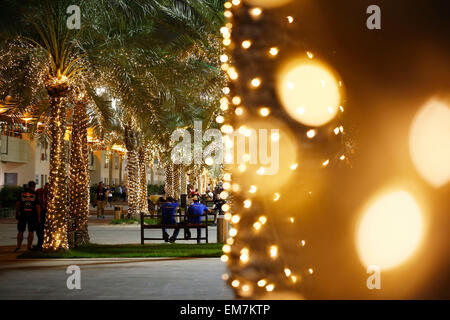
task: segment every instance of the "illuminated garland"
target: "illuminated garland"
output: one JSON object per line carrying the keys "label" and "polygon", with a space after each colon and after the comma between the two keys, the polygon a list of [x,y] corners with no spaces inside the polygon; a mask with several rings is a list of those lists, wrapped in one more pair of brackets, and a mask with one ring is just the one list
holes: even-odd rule
{"label": "illuminated garland", "polygon": [[140,201],[140,187],[139,164],[139,153],[136,149],[138,144],[137,142],[138,136],[138,132],[133,128],[126,127],[125,132],[125,143],[127,150],[127,179],[128,201],[128,217],[136,217],[139,215]]}
{"label": "illuminated garland", "polygon": [[174,176],[173,163],[169,160],[168,160],[165,166],[165,191],[166,197],[174,197],[173,177]]}
{"label": "illuminated garland", "polygon": [[51,111],[50,134],[50,161],[49,186],[48,209],[46,217],[43,249],[49,251],[55,251],[59,249],[68,249],[67,228],[66,220],[67,210],[67,196],[66,153],[64,139],[66,131],[66,102],[64,98],[68,91],[68,86],[66,82],[57,83],[48,87]]}
{"label": "illuminated garland", "polygon": [[[253,129],[280,128],[280,133],[271,133],[269,140],[284,140],[280,147],[293,146],[289,151],[280,151],[280,172],[270,177],[265,175],[266,168],[262,165],[249,165],[249,154],[244,154],[239,165],[225,166],[231,170],[223,175],[223,191],[219,196],[229,202],[222,207],[225,212],[225,218],[232,224],[221,261],[226,262],[230,273],[223,274],[223,278],[232,287],[237,297],[252,298],[302,298],[305,287],[314,271],[309,264],[305,250],[307,243],[298,232],[296,217],[311,193],[300,188],[304,172],[300,175],[299,166],[313,168],[313,172],[346,159],[345,155],[336,148],[321,150],[313,147],[314,141],[332,141],[336,136],[339,145],[343,135],[343,126],[330,121],[330,125],[319,128],[301,125],[294,121],[281,106],[276,90],[277,79],[275,73],[279,65],[280,52],[292,50],[297,36],[291,27],[296,19],[271,7],[261,8],[269,3],[276,5],[277,1],[250,0],[246,1],[234,0],[225,3],[225,16],[228,20],[226,25],[220,29],[223,36],[223,45],[230,50],[221,56],[222,70],[226,72],[230,81],[229,86],[223,88],[224,95],[220,102],[221,113],[215,118],[224,134],[238,133],[250,139]],[[295,146],[298,141],[315,150],[308,156],[303,156],[299,165]],[[308,51],[304,53],[305,59],[313,59],[314,55]],[[226,137],[223,144],[233,146],[233,141]],[[343,107],[337,110],[335,105],[329,112],[343,112]],[[301,108],[297,107],[297,113],[302,114]],[[225,159],[232,156],[225,153]]]}
{"label": "illuminated garland", "polygon": [[139,209],[141,212],[148,213],[148,203],[147,198],[148,200],[147,179],[147,159],[148,159],[145,148],[141,146],[139,150],[139,189],[140,187],[139,194],[139,198],[140,196],[139,202],[140,204]]}
{"label": "illuminated garland", "polygon": [[[87,102],[82,96],[81,99],[75,103],[72,120],[72,124],[70,156],[69,189],[69,222],[68,226],[69,242],[70,247],[83,245],[89,243],[88,223],[89,209],[89,178],[88,159],[89,155],[88,150],[87,129],[88,129]],[[72,237],[75,239],[74,243],[71,243]]]}
{"label": "illuminated garland", "polygon": [[181,169],[181,165],[179,164],[174,164],[173,167],[173,186],[174,198],[177,200],[179,200],[180,196],[180,181]]}

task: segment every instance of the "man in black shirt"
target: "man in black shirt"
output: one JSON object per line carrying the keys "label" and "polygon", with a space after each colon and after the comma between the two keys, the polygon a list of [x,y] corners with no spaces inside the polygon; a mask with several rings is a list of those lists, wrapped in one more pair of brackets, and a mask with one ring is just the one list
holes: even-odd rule
{"label": "man in black shirt", "polygon": [[17,247],[15,250],[15,252],[19,251],[21,247],[23,239],[23,234],[28,225],[28,238],[27,247],[30,251],[33,241],[34,232],[37,226],[40,222],[40,205],[38,196],[35,191],[35,187],[36,185],[34,181],[30,181],[24,191],[21,193],[17,202],[16,211],[16,218],[18,222],[17,229],[18,229],[17,242]]}
{"label": "man in black shirt", "polygon": [[104,210],[106,205],[106,201],[109,193],[105,187],[104,188],[103,182],[100,182],[98,188],[96,192],[96,196],[97,214],[97,218],[105,218],[104,214]]}

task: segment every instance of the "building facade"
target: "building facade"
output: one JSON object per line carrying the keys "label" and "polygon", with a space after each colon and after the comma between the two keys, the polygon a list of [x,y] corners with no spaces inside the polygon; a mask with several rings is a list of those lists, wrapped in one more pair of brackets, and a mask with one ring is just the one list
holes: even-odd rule
{"label": "building facade", "polygon": [[[30,133],[2,132],[0,139],[0,187],[5,185],[16,186],[22,186],[32,180],[36,182],[37,187],[41,187],[48,181],[49,175],[49,163],[50,149],[48,143],[42,143],[31,138]],[[127,181],[126,166],[126,155],[113,151],[100,150],[90,152],[89,159],[90,185],[98,184],[101,180],[105,185],[112,186],[125,185]],[[147,172],[147,182],[150,184],[164,184],[164,171],[156,162],[152,166],[148,165]]]}

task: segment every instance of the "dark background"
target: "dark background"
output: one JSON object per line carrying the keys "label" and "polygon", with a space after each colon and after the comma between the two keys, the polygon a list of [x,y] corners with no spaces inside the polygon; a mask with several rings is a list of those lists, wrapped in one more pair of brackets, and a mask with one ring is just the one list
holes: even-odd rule
{"label": "dark background", "polygon": [[[289,9],[295,19],[297,30],[314,53],[335,68],[344,81],[346,94],[346,129],[356,149],[350,168],[333,169],[321,191],[319,212],[307,219],[307,232],[312,248],[312,260],[316,265],[314,283],[306,296],[313,298],[388,298],[450,299],[449,260],[449,194],[449,185],[435,189],[424,182],[413,166],[409,156],[408,143],[409,127],[416,112],[430,97],[439,97],[447,102],[450,95],[450,1],[400,0],[373,1],[359,0],[334,1],[330,0],[304,0],[295,2]],[[359,210],[374,193],[388,186],[396,186],[412,192],[425,212],[428,228],[420,248],[415,253],[413,257],[399,267],[382,273],[381,280],[382,290],[367,290],[366,284],[367,275],[357,256],[354,237]],[[368,30],[366,26],[366,8],[374,3],[381,8],[381,30]]]}

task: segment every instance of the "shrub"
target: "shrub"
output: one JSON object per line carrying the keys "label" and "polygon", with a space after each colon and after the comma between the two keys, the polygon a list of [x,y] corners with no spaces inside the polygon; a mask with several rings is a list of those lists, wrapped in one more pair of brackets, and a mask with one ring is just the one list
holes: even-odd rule
{"label": "shrub", "polygon": [[21,192],[23,191],[23,187],[13,186],[4,186],[0,191],[0,207],[7,208],[14,208],[19,197]]}
{"label": "shrub", "polygon": [[147,187],[148,195],[160,195],[164,194],[164,185],[156,185],[148,184]]}

